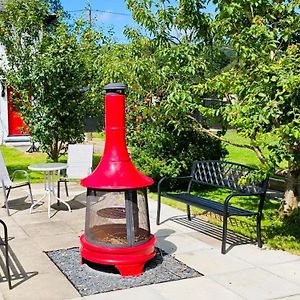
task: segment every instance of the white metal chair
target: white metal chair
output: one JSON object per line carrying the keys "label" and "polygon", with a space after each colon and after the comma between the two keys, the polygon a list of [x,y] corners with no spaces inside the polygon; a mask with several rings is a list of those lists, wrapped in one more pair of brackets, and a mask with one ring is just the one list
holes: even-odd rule
{"label": "white metal chair", "polygon": [[[30,182],[28,173],[24,170],[15,170],[13,173],[12,178],[10,178],[8,171],[6,166],[1,151],[0,154],[0,186],[3,190],[4,199],[4,203],[7,211],[7,214],[10,215],[9,211],[8,200],[8,199],[11,189],[17,188],[25,186],[28,186],[29,190],[29,196],[31,200],[32,205],[33,204],[33,200]],[[17,173],[21,173],[25,176],[26,180],[22,182],[14,182],[15,177]]]}
{"label": "white metal chair", "polygon": [[58,182],[57,191],[57,195],[60,199],[60,183],[64,181],[65,185],[66,195],[69,196],[68,192],[67,183],[68,181],[81,179],[87,176],[91,173],[92,169],[93,153],[93,144],[70,144],[68,147],[67,169],[64,175],[59,175]]}

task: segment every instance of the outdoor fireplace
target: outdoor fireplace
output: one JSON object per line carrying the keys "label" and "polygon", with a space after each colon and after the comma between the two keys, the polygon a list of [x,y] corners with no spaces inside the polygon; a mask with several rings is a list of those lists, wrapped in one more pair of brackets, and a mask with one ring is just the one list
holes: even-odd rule
{"label": "outdoor fireplace", "polygon": [[126,84],[113,83],[105,86],[106,93],[105,100],[105,132],[106,136],[104,152],[100,163],[92,174],[81,180],[81,185],[87,188],[87,201],[85,225],[85,233],[80,237],[82,261],[86,260],[94,263],[106,265],[113,265],[118,269],[122,276],[136,276],[142,273],[145,262],[154,257],[155,253],[155,238],[150,232],[150,227],[147,194],[147,187],[153,184],[153,180],[139,172],[132,163],[127,150],[125,136],[125,98]]}

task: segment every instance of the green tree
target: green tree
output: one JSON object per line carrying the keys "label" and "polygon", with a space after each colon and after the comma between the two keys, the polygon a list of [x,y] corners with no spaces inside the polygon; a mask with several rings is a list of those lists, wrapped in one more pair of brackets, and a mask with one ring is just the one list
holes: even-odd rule
{"label": "green tree", "polygon": [[[200,91],[216,94],[221,98],[225,97],[228,104],[213,112],[199,106],[203,113],[221,115],[228,125],[235,127],[240,135],[250,138],[251,142],[250,148],[255,151],[261,161],[264,172],[274,172],[285,160],[288,165],[286,190],[282,207],[282,211],[287,214],[298,208],[300,197],[300,87],[300,28],[299,1],[264,0],[254,1],[219,0],[213,2],[217,3],[218,13],[214,22],[214,33],[219,42],[235,50],[235,62],[228,68],[198,87]],[[267,153],[261,150],[267,148]]]}
{"label": "green tree", "polygon": [[131,43],[126,45],[114,45],[105,50],[106,54],[99,54],[98,67],[106,81],[122,81],[129,85],[127,101],[128,119],[128,140],[131,147],[131,154],[138,165],[148,174],[156,178],[166,175],[174,175],[186,172],[190,167],[192,160],[207,158],[218,158],[222,155],[220,142],[209,138],[205,134],[197,132],[191,126],[189,116],[194,114],[195,101],[196,95],[193,85],[203,81],[205,76],[215,72],[226,61],[222,53],[212,48],[209,27],[210,18],[203,12],[205,1],[181,1],[172,5],[167,1],[134,1],[128,0],[127,4],[140,28],[135,29],[127,28],[125,32]]}
{"label": "green tree", "polygon": [[[95,54],[102,41],[103,35],[92,32],[90,28],[81,21],[77,22],[72,28],[65,22],[59,12],[55,21],[51,23],[47,22],[50,8],[47,1],[39,0],[19,1],[7,0],[5,4],[6,10],[0,17],[0,43],[5,46],[7,60],[1,71],[5,78],[7,85],[12,87],[14,92],[14,100],[26,124],[33,139],[39,143],[42,150],[47,153],[50,158],[56,162],[68,143],[81,142],[84,138],[84,118],[93,115],[100,104],[95,102],[96,98],[91,90],[86,96],[81,89],[88,86],[92,71],[88,69]],[[55,10],[59,5],[58,1],[50,1],[51,8]]]}

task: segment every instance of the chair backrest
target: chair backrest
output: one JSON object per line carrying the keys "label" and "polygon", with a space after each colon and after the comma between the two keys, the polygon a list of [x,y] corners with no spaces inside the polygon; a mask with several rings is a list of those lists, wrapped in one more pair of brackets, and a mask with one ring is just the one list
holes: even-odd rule
{"label": "chair backrest", "polygon": [[2,186],[2,182],[4,182],[4,184],[7,188],[8,187],[12,185],[12,181],[11,180],[5,163],[2,154],[0,150],[0,189]]}
{"label": "chair backrest", "polygon": [[70,144],[68,147],[68,157],[67,161],[68,167],[66,173],[68,178],[80,179],[85,177],[89,175],[90,174],[92,169],[93,153],[93,145],[89,144]]}

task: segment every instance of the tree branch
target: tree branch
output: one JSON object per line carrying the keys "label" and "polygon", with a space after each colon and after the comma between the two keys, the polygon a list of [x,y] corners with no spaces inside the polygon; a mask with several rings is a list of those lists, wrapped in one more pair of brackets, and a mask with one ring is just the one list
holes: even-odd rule
{"label": "tree branch", "polygon": [[195,125],[194,128],[197,130],[201,130],[199,131],[204,132],[210,136],[219,140],[227,144],[229,144],[236,147],[249,149],[250,150],[254,151],[261,163],[264,164],[266,163],[266,159],[261,150],[258,146],[256,146],[245,144],[241,144],[230,141],[221,136],[218,135],[208,129],[203,127],[193,116],[189,115],[189,118],[193,120]]}
{"label": "tree branch", "polygon": [[181,43],[180,39],[175,36],[168,33],[166,33],[167,37],[170,41],[176,45],[182,44]]}

